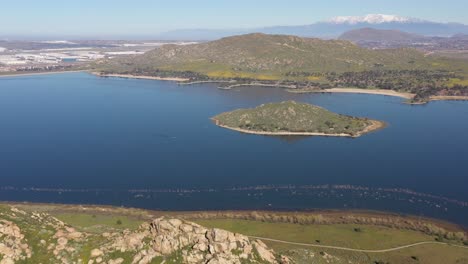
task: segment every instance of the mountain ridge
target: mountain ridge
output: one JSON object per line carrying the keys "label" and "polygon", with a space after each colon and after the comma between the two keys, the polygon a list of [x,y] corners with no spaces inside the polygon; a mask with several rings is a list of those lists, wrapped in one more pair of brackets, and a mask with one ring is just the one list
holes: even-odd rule
{"label": "mountain ridge", "polygon": [[371,28],[363,28],[361,29],[351,30],[340,35],[338,39],[342,40],[346,40],[354,42],[365,41],[377,41],[381,42],[384,41],[388,42],[399,41],[412,41],[425,39],[427,37],[420,35],[406,32],[397,30],[382,30]]}
{"label": "mountain ridge", "polygon": [[370,14],[363,16],[339,16],[331,18],[326,22],[330,22],[338,24],[347,24],[345,23],[351,24],[364,23],[377,24],[395,22],[403,23],[418,22],[422,22],[426,20],[416,18],[406,17],[396,15],[376,14]]}

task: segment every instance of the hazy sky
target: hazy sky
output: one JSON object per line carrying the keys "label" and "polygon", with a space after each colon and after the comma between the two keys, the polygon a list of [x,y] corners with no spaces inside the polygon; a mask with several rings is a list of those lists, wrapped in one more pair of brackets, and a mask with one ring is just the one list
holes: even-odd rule
{"label": "hazy sky", "polygon": [[169,30],[184,28],[235,28],[258,27],[276,25],[287,25],[308,24],[327,19],[334,16],[355,15],[364,15],[370,13],[378,13],[408,16],[443,22],[459,22],[468,24],[468,5],[466,0],[335,0],[318,1],[308,0],[231,0],[227,1],[217,0],[165,0],[48,0],[0,0],[0,35],[97,35],[154,34]]}

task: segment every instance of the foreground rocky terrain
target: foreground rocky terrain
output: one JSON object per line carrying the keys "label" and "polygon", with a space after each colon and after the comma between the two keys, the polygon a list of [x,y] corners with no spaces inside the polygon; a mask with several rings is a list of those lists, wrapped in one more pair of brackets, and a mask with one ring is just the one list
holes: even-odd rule
{"label": "foreground rocky terrain", "polygon": [[158,218],[149,223],[145,223],[135,230],[126,229],[122,231],[98,232],[81,232],[52,216],[45,213],[31,213],[12,207],[8,208],[4,206],[0,212],[0,264],[27,263],[86,263],[91,264],[98,263],[115,264],[130,263],[135,264],[164,263],[208,263],[212,264],[243,263],[289,263],[288,258],[280,256],[270,249],[261,240],[251,240],[246,236],[214,228],[206,228],[194,223],[174,218]]}
{"label": "foreground rocky terrain", "polygon": [[47,263],[105,264],[206,263],[274,263],[359,264],[364,263],[437,264],[444,263],[451,264],[468,263],[468,243],[465,231],[453,224],[377,213],[327,212],[314,213],[290,212],[166,212],[129,208],[77,205],[10,203],[0,205],[0,264]]}

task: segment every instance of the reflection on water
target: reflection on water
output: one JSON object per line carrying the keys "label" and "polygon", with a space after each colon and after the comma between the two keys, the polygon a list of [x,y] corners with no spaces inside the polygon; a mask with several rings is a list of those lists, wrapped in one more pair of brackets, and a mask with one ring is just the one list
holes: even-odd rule
{"label": "reflection on water", "polygon": [[238,210],[303,210],[332,208],[353,209],[368,209],[390,211],[403,214],[409,214],[447,219],[465,225],[464,221],[468,216],[468,202],[461,201],[431,194],[421,193],[406,189],[378,188],[348,185],[309,185],[305,186],[285,185],[276,186],[272,185],[263,185],[261,186],[253,186],[235,187],[224,189],[217,188],[199,189],[195,188],[185,189],[132,189],[126,190],[104,189],[69,189],[0,187],[0,200],[8,200],[14,196],[15,200],[26,201],[70,203],[111,204],[122,206],[132,206],[163,210],[221,210],[225,209]]}
{"label": "reflection on water", "polygon": [[275,138],[277,138],[283,141],[290,143],[296,143],[301,141],[310,137],[311,136],[275,136]]}
{"label": "reflection on water", "polygon": [[[0,200],[100,203],[170,209],[219,209],[250,208],[302,209],[313,208],[362,208],[386,210],[439,217],[467,224],[467,208],[448,201],[468,202],[468,138],[465,133],[468,129],[468,102],[435,102],[422,106],[411,106],[402,103],[402,99],[384,96],[344,94],[293,94],[277,88],[244,87],[233,90],[219,90],[215,84],[180,86],[172,82],[110,78],[100,78],[82,73],[0,79],[0,186],[9,186],[13,189],[0,189]],[[219,113],[283,100],[294,100],[315,104],[338,113],[381,120],[389,123],[387,128],[355,139],[316,137],[274,137],[247,135],[215,126],[209,118]],[[278,186],[323,186],[364,186],[369,189],[351,190],[331,188],[326,189],[282,188]],[[212,190],[207,192],[131,193],[127,190]],[[271,189],[239,190],[235,186],[275,186]],[[388,189],[413,190],[413,193],[389,192]],[[79,192],[75,190],[95,190],[92,192]],[[416,193],[432,195],[423,197]],[[41,190],[63,190],[46,192]]]}

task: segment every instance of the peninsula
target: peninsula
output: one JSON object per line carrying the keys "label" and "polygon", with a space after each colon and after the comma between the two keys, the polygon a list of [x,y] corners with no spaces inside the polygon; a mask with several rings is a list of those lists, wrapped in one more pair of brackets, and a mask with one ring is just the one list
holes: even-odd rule
{"label": "peninsula", "polygon": [[322,136],[351,137],[355,138],[367,133],[383,128],[386,125],[380,121],[364,118],[360,118],[342,115],[334,113],[320,107],[304,103],[300,103],[293,101],[284,101],[286,102],[264,104],[254,109],[241,109],[230,112],[223,113],[212,118],[216,125],[225,128],[245,133],[262,135],[285,136]]}
{"label": "peninsula", "polygon": [[389,92],[391,95],[402,94],[412,103],[421,103],[433,100],[468,100],[468,62],[463,60],[437,57],[429,55],[417,50],[408,48],[377,50],[363,48],[344,40],[325,40],[283,35],[248,34],[224,38],[219,40],[184,46],[166,45],[143,54],[98,61],[91,67],[102,76],[123,75],[127,77],[146,78],[158,78],[183,80],[187,83],[210,82],[222,83],[220,88],[225,89],[242,86],[268,86],[281,87],[290,90],[318,92],[327,92],[335,88],[345,91],[363,90],[374,94],[376,90]]}

